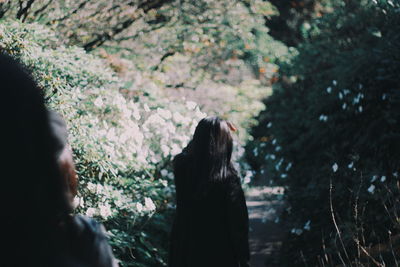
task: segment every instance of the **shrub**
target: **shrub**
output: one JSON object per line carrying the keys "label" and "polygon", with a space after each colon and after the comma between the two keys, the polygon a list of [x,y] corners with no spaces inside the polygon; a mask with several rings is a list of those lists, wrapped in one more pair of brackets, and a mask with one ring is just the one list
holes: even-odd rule
{"label": "shrub", "polygon": [[336,1],[335,11],[313,21],[305,42],[299,46],[299,54],[288,64],[281,64],[281,79],[274,89],[272,96],[265,101],[267,110],[259,115],[260,125],[254,129],[255,142],[247,146],[247,154],[253,165],[276,182],[287,187],[287,201],[289,206],[285,215],[291,230],[288,240],[283,247],[285,257],[291,266],[334,266],[341,263],[350,266],[357,266],[375,261],[384,266],[394,266],[400,255],[389,251],[362,258],[363,249],[379,244],[388,244],[399,232],[398,210],[399,192],[398,176],[400,165],[399,91],[400,57],[400,28],[399,3],[392,1]]}
{"label": "shrub", "polygon": [[[57,39],[54,33],[37,24],[22,24],[11,21],[2,21],[0,28],[0,48],[23,61],[33,72],[37,80],[46,92],[48,106],[58,111],[66,120],[69,127],[70,141],[74,154],[80,181],[80,190],[77,198],[78,212],[96,217],[104,222],[108,228],[115,253],[124,266],[135,266],[164,265],[165,244],[155,244],[156,235],[149,237],[148,233],[141,231],[156,210],[161,213],[167,209],[173,192],[171,183],[172,175],[168,168],[169,157],[179,152],[188,141],[198,121],[205,116],[193,102],[172,103],[152,96],[153,93],[145,88],[138,89],[138,97],[134,99],[126,99],[119,89],[123,86],[114,72],[100,59],[85,52],[82,48],[57,46]],[[163,223],[162,217],[158,213],[153,223]],[[169,229],[157,228],[165,234]]]}

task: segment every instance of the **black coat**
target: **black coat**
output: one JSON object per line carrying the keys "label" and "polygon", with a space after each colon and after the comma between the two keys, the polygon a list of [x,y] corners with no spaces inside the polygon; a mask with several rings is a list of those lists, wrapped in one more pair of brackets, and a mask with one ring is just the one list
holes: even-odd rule
{"label": "black coat", "polygon": [[[6,236],[5,240],[10,240],[2,250],[3,256],[0,266],[5,267],[99,267],[118,267],[118,262],[114,257],[105,232],[103,225],[90,218],[78,215],[74,215],[62,221],[62,223],[56,222],[56,225],[51,226],[52,229],[47,232],[38,227],[31,228],[32,225],[37,226],[36,222],[29,224],[29,221],[17,232],[4,231],[2,237]],[[15,239],[8,238],[11,234]],[[27,229],[34,233],[24,231]],[[38,223],[41,220],[37,219]]]}
{"label": "black coat", "polygon": [[248,213],[244,195],[239,178],[235,172],[231,172],[225,181],[209,183],[201,189],[203,194],[199,194],[195,189],[200,186],[194,182],[191,158],[184,154],[180,154],[174,159],[175,179],[177,202],[177,208],[171,235],[169,262],[169,267],[249,267],[248,222]]}

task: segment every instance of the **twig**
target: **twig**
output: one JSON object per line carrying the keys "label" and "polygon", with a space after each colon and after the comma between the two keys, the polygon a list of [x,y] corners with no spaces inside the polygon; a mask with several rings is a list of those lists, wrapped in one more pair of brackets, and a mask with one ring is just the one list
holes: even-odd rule
{"label": "twig", "polygon": [[363,246],[360,246],[361,250],[371,259],[376,266],[384,267],[384,265],[375,260],[368,252]]}
{"label": "twig", "polygon": [[48,8],[53,1],[54,0],[49,0],[48,2],[34,12],[34,17],[36,17],[41,13]]}
{"label": "twig", "polygon": [[341,233],[337,224],[336,221],[334,213],[332,197],[332,192],[333,188],[332,183],[332,179],[330,179],[330,207],[332,219],[335,227],[341,244],[343,248],[343,250],[348,261],[350,262],[350,259],[347,253],[347,251],[343,242],[343,240],[341,234]]}
{"label": "twig", "polygon": [[389,241],[391,249],[391,250],[395,263],[396,266],[399,266],[399,264],[396,257],[393,246],[392,239],[389,231]]}

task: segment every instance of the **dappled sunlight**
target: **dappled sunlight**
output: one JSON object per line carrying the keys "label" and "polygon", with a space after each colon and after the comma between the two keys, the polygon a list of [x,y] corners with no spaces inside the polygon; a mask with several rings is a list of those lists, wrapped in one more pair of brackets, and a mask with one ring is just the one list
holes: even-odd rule
{"label": "dappled sunlight", "polygon": [[229,123],[233,144],[233,154],[223,162],[234,165],[244,187],[250,223],[250,247],[253,267],[400,266],[400,81],[400,0],[167,0],[62,0],[0,0],[0,52],[8,54],[25,65],[43,91],[47,107],[59,113],[66,122],[79,182],[78,195],[71,197],[76,212],[104,223],[114,253],[122,267],[168,267],[169,240],[177,201],[173,160],[190,142],[198,122],[207,116],[218,116]]}

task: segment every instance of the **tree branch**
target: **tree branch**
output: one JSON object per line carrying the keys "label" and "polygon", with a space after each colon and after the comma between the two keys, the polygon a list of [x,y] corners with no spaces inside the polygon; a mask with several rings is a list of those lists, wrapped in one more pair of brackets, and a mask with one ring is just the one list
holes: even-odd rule
{"label": "tree branch", "polygon": [[9,0],[8,2],[4,3],[0,3],[0,18],[2,18],[8,11],[10,9],[11,3]]}
{"label": "tree branch", "polygon": [[87,4],[91,1],[90,0],[86,0],[82,2],[81,2],[78,7],[69,13],[62,17],[54,20],[52,21],[62,21],[70,17],[75,14],[81,9],[83,9],[86,5]]}
{"label": "tree branch", "polygon": [[[127,18],[123,21],[114,26],[111,30],[107,31],[97,34],[95,38],[83,46],[86,51],[89,51],[103,44],[107,41],[111,40],[118,34],[131,26],[140,16],[138,17],[131,17]],[[141,9],[145,14],[151,10],[155,8],[160,8],[165,4],[175,0],[150,0],[139,4],[138,9]]]}
{"label": "tree branch", "polygon": [[34,0],[28,0],[24,8],[23,3],[25,2],[21,0],[19,2],[19,9],[16,16],[17,19],[21,19],[21,20],[23,23],[26,19],[28,15],[29,10],[34,2],[36,1]]}
{"label": "tree branch", "polygon": [[48,2],[34,12],[34,16],[36,17],[41,13],[48,8],[53,1],[54,0],[49,0]]}
{"label": "tree branch", "polygon": [[160,65],[169,57],[174,55],[177,52],[175,51],[170,51],[166,53],[160,58],[160,62],[156,65],[152,67],[151,66],[151,70],[155,71],[159,69]]}
{"label": "tree branch", "polygon": [[133,35],[129,36],[122,37],[114,39],[114,41],[118,42],[127,40],[131,39],[135,39],[139,36],[144,33],[148,33],[159,29],[164,27],[165,25],[163,24],[161,24],[151,28],[149,29],[141,30],[141,31]]}

